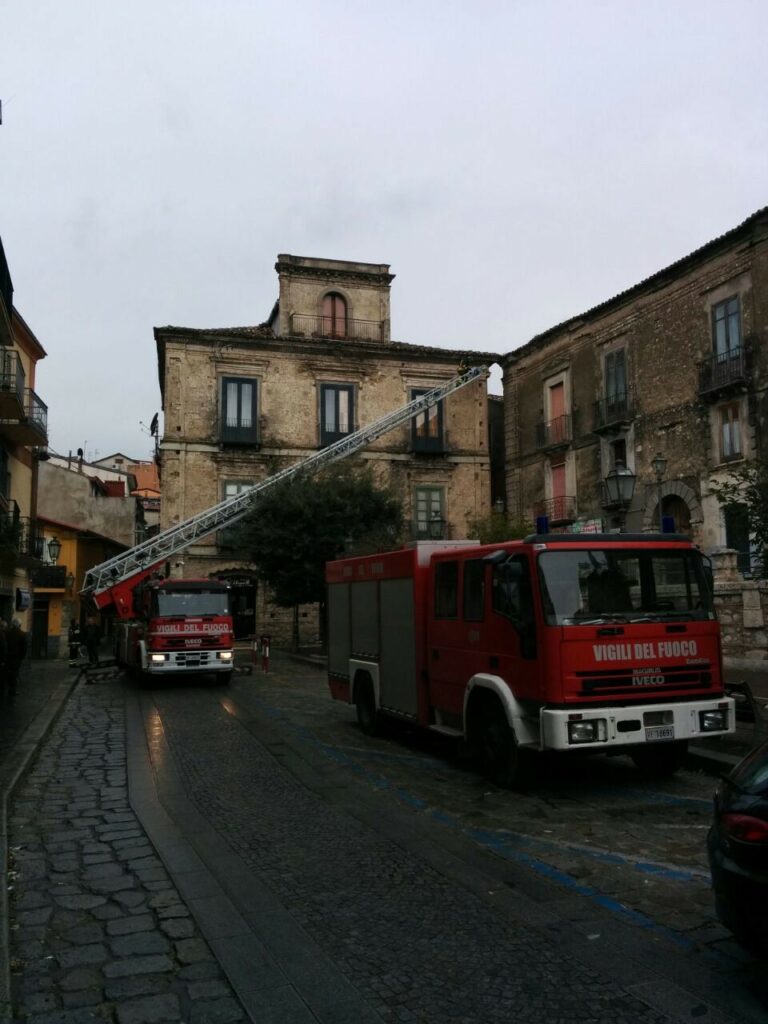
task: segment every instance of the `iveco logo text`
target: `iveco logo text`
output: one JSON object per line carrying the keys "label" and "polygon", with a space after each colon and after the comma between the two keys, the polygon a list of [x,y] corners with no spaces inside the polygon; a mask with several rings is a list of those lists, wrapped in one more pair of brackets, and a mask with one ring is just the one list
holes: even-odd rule
{"label": "iveco logo text", "polygon": [[673,640],[668,641],[607,644],[593,644],[594,657],[597,662],[630,660],[641,661],[657,661],[663,658],[678,657],[695,657],[698,651],[697,642],[693,640]]}

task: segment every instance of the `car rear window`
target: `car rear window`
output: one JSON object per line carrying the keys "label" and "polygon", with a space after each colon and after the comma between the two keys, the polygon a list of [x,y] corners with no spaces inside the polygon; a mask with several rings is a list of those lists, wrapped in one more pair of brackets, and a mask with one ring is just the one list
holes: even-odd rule
{"label": "car rear window", "polygon": [[748,794],[759,795],[768,793],[768,743],[764,743],[750,754],[735,768],[730,777],[737,787]]}

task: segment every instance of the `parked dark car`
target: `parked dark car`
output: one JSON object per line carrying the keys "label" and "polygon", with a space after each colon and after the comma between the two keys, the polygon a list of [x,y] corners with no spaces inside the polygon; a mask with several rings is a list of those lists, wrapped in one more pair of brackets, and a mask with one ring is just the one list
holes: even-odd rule
{"label": "parked dark car", "polygon": [[749,945],[768,953],[768,741],[747,755],[720,784],[715,795],[714,821],[708,836],[708,851],[718,917],[735,935]]}

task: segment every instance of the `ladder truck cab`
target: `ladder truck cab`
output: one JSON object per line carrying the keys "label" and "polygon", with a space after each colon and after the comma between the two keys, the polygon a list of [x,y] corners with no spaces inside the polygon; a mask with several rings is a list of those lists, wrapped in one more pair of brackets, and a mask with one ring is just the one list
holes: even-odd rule
{"label": "ladder truck cab", "polygon": [[149,578],[132,589],[134,618],[118,623],[115,638],[115,653],[118,663],[132,672],[159,678],[175,675],[213,673],[220,683],[228,683],[232,676],[234,661],[230,585],[220,580],[153,579]]}
{"label": "ladder truck cab", "polygon": [[502,785],[525,785],[535,771],[535,754],[545,751],[627,753],[640,768],[657,775],[670,774],[683,763],[688,741],[735,731],[734,701],[724,695],[719,625],[714,612],[711,583],[702,554],[684,537],[667,534],[543,535],[483,547],[468,541],[421,543],[396,551],[328,563],[329,686],[333,697],[354,704],[363,731],[374,732],[383,714],[407,720],[463,740],[481,756],[486,773]]}

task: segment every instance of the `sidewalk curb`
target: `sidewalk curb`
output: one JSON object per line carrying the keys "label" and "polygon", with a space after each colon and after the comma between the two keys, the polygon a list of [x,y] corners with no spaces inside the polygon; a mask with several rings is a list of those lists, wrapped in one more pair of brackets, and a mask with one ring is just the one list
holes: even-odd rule
{"label": "sidewalk curb", "polygon": [[9,759],[9,769],[0,773],[0,1024],[10,1024],[12,1017],[10,970],[9,912],[7,879],[9,866],[8,847],[7,806],[16,789],[26,774],[33,760],[58,719],[69,698],[81,679],[79,675],[72,679],[62,681],[42,709],[28,726]]}

